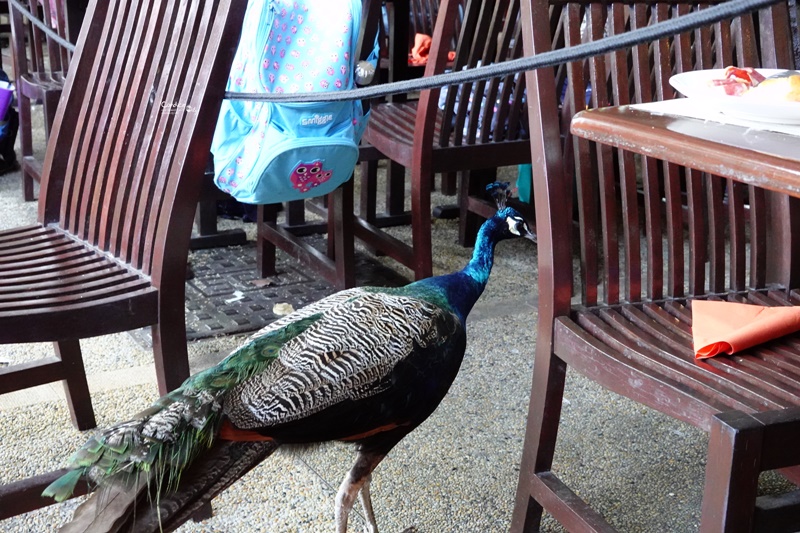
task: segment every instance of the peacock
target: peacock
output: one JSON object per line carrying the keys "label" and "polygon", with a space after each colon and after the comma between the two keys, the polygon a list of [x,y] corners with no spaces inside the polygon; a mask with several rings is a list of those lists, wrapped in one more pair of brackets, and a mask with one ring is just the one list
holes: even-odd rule
{"label": "peacock", "polygon": [[330,441],[352,442],[357,448],[356,461],[342,482],[335,500],[336,532],[346,533],[349,512],[358,497],[364,509],[368,531],[378,531],[369,491],[371,473],[401,439],[431,415],[448,391],[457,374],[466,349],[466,318],[485,288],[492,268],[495,244],[507,238],[534,238],[521,214],[505,204],[509,194],[507,182],[489,185],[499,210],[481,226],[471,260],[464,269],[451,274],[428,278],[395,288],[360,287],[337,292],[276,321],[255,334],[220,363],[187,379],[182,385],[130,420],[112,427],[92,438],[72,457],[69,472],[48,486],[42,495],[61,501],[69,497],[82,476],[104,487],[79,507],[72,522],[61,531],[171,531],[190,518],[199,508],[283,445],[305,445]]}

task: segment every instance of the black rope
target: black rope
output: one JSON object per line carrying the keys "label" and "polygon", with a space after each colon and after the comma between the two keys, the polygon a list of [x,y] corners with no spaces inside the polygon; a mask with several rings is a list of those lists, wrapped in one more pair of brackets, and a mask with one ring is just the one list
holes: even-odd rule
{"label": "black rope", "polygon": [[505,76],[520,72],[555,66],[559,64],[576,61],[672,36],[773,5],[783,0],[730,0],[720,4],[647,27],[600,39],[595,41],[536,55],[455,72],[355,89],[339,91],[289,94],[225,92],[225,98],[239,100],[281,102],[327,102],[377,98],[395,94],[412,92]]}
{"label": "black rope", "polygon": [[70,52],[75,52],[75,46],[71,43],[59,35],[35,16],[22,4],[17,0],[8,0],[11,5],[26,18],[45,33],[50,38],[66,49]]}
{"label": "black rope", "polygon": [[[555,66],[564,63],[576,61],[649,42],[688,31],[776,4],[783,0],[730,0],[720,4],[647,27],[562,49],[542,53],[532,57],[527,57],[455,72],[445,73],[432,76],[349,90],[328,92],[289,94],[225,92],[225,98],[238,100],[284,102],[328,102],[378,98],[394,94],[407,93],[499,77],[526,71]],[[13,7],[60,45],[71,52],[75,52],[75,46],[60,36],[26,9],[18,0],[8,0]]]}

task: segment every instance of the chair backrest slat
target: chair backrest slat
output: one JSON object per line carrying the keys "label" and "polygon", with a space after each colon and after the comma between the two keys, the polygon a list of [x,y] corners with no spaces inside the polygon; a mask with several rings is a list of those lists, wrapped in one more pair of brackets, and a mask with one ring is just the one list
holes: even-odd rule
{"label": "chair backrest slat", "polygon": [[704,173],[706,185],[708,219],[714,223],[709,224],[709,270],[710,274],[708,291],[712,293],[719,293],[725,290],[726,253],[725,228],[723,224],[718,222],[724,220],[724,185],[722,181]]}
{"label": "chair backrest slat", "polygon": [[[67,164],[64,175],[59,177],[64,179],[64,197],[60,209],[60,218],[64,228],[77,234],[77,229],[83,226],[84,221],[79,220],[81,205],[85,206],[88,201],[85,196],[91,189],[90,183],[97,175],[88,172],[88,160],[96,155],[92,141],[94,135],[101,133],[102,126],[98,124],[98,114],[102,106],[97,100],[107,97],[106,86],[98,84],[98,79],[107,76],[109,67],[106,63],[113,60],[114,54],[105,53],[86,74],[87,86],[98,87],[98,92],[87,93],[89,98],[81,108],[77,123],[82,124],[90,123],[97,126],[84,131],[68,131],[60,141],[65,144],[72,142],[76,144],[76,158],[65,158],[62,162]],[[120,28],[108,23],[103,29],[97,45],[97,50],[102,50],[112,35],[118,34]],[[115,2],[106,12],[106,16],[115,21],[117,9],[124,4]],[[74,135],[72,140],[65,140],[69,135]],[[80,136],[76,142],[74,136]]]}
{"label": "chair backrest slat", "polygon": [[[482,35],[488,35],[487,17],[481,17],[482,12],[486,11],[486,3],[475,0],[467,0],[464,10],[463,23],[459,37],[452,69],[457,70],[476,65],[477,60],[475,50],[479,43],[473,36],[483,31]],[[469,102],[473,105],[470,94],[473,83],[466,83],[445,89],[447,97],[444,109],[445,120],[443,121],[440,142],[443,146],[450,144],[451,130],[455,136],[455,143],[458,144],[463,136],[463,130],[469,105],[460,105],[461,102]],[[450,20],[450,25],[454,25],[454,20]],[[490,39],[486,39],[479,42],[486,42]]]}
{"label": "chair backrest slat", "polygon": [[[64,18],[59,16],[59,11],[63,12],[63,3],[59,2],[51,3],[50,0],[44,0],[41,4],[44,17],[44,20],[48,22],[50,27],[54,29],[63,37],[65,35],[63,22],[59,25],[60,19]],[[59,45],[49,36],[44,37],[47,45],[48,57],[52,71],[59,71],[62,69],[61,60],[62,58]]]}
{"label": "chair backrest slat", "polygon": [[[499,97],[499,102],[509,102],[509,106],[499,106],[495,115],[495,126],[492,137],[498,141],[505,140],[515,140],[523,137],[523,133],[520,129],[527,123],[527,109],[524,96],[525,90],[525,78],[523,72],[508,76],[503,80],[502,91]],[[522,57],[523,51],[521,32],[521,25],[517,23],[512,42],[514,48],[504,47],[510,50],[510,58]],[[487,138],[484,142],[489,142]]]}
{"label": "chair backrest slat", "polygon": [[[652,90],[649,48],[649,44],[642,44],[633,48],[634,89],[635,94],[631,102],[645,103],[652,101]],[[633,6],[633,12],[630,18],[630,26],[632,30],[642,28],[648,26],[648,14],[646,5],[637,4]]]}
{"label": "chair backrest slat", "polygon": [[[181,123],[187,116],[186,112],[169,113],[162,108],[149,114],[154,128],[149,149],[145,152],[143,189],[148,202],[140,203],[139,211],[147,221],[147,225],[132,224],[127,220],[125,233],[133,244],[132,257],[141,257],[140,261],[145,264],[149,263],[153,256],[153,248],[164,214],[161,209],[169,194],[175,194],[166,188],[167,182],[159,178],[170,173],[177,146],[180,141]],[[197,9],[196,4],[187,10],[178,9],[178,21],[185,21],[181,28],[174,28],[167,40],[160,42],[157,53],[165,57],[160,76],[160,84],[157,93],[163,95],[156,103],[158,107],[162,102],[171,105],[181,102],[189,102],[184,69],[174,67],[184,64],[187,60],[186,55],[193,53],[191,44],[198,36],[201,45],[203,36],[194,34],[204,22],[203,18],[207,13]],[[197,66],[193,60],[187,73],[193,77]],[[192,84],[192,80],[188,80],[188,84]]]}
{"label": "chair backrest slat", "polygon": [[439,2],[435,0],[410,0],[410,26],[409,30],[413,34],[409,36],[414,38],[414,34],[421,34],[432,35],[433,31],[433,21],[435,21],[437,10],[438,12]]}
{"label": "chair backrest slat", "polygon": [[748,197],[750,218],[749,223],[751,229],[750,234],[750,274],[749,287],[765,287],[767,280],[766,265],[769,252],[767,248],[767,235],[768,231],[767,222],[766,194],[764,190],[753,186],[748,186]]}
{"label": "chair backrest slat", "polygon": [[745,192],[747,187],[743,184],[732,180],[727,180],[727,194],[728,212],[730,257],[729,264],[730,287],[736,291],[742,291],[746,289],[746,271],[745,222],[744,218],[745,208]]}
{"label": "chair backrest slat", "polygon": [[[614,298],[638,299],[641,293],[641,235],[639,231],[639,205],[636,182],[636,163],[632,153],[617,152],[618,174],[621,183],[620,188],[621,218],[623,245],[623,264],[618,271],[623,286]],[[629,65],[627,50],[617,50],[610,55],[610,71],[612,86],[612,99],[620,105],[625,105],[631,102],[631,90],[633,83],[633,74]],[[610,21],[614,34],[622,34],[628,27],[628,13],[623,4],[615,4],[611,6]],[[613,295],[609,294],[610,301]]]}
{"label": "chair backrest slat", "polygon": [[663,298],[664,275],[663,268],[663,242],[661,238],[663,234],[663,226],[661,212],[661,186],[659,178],[658,161],[648,157],[642,157],[643,189],[645,211],[644,234],[647,242],[646,269],[647,278],[646,293],[652,299],[657,300]]}
{"label": "chair backrest slat", "polygon": [[238,38],[246,0],[189,0],[183,3],[164,0],[120,0],[108,3],[99,0],[91,4],[79,44],[78,65],[71,70],[48,149],[40,201],[40,217],[45,223],[56,224],[147,274],[157,275],[169,243],[188,241],[192,218],[214,127],[231,60]]}
{"label": "chair backrest slat", "polygon": [[[501,11],[496,5],[486,36],[497,36],[496,38],[490,37],[486,39],[480,61],[485,64],[502,61],[512,43],[514,37],[513,28],[509,28],[519,16],[513,12],[514,3],[508,5],[509,11]],[[472,143],[479,139],[483,142],[488,142],[494,133],[493,124],[495,106],[483,105],[480,113],[471,113],[469,119],[467,142]],[[505,87],[512,78],[508,76],[504,78],[505,84],[498,78],[476,82],[471,97],[474,102],[484,98],[486,102],[495,102],[498,98],[498,92]]]}
{"label": "chair backrest slat", "polygon": [[708,242],[706,234],[704,183],[702,173],[693,169],[686,169],[686,188],[687,220],[689,240],[688,294],[702,294],[706,283],[706,263],[708,255]]}
{"label": "chair backrest slat", "polygon": [[[62,204],[62,216],[64,220],[70,220],[71,224],[67,228],[73,233],[91,242],[99,244],[98,234],[101,230],[98,226],[98,217],[104,209],[115,208],[104,204],[105,197],[104,190],[115,188],[114,175],[106,173],[100,161],[110,156],[109,152],[103,150],[104,143],[112,144],[119,133],[116,121],[117,114],[113,113],[114,101],[123,101],[124,97],[121,91],[119,76],[124,75],[124,65],[128,64],[127,57],[131,49],[128,28],[137,24],[135,17],[139,10],[132,10],[127,11],[117,11],[113,14],[117,23],[106,35],[109,40],[100,44],[101,48],[108,50],[107,60],[97,74],[100,79],[110,80],[96,96],[86,121],[96,127],[85,130],[87,137],[83,142],[88,149],[84,159],[79,160],[71,177],[77,183],[81,183],[81,193],[74,196],[69,204]],[[119,4],[122,10],[132,5]]]}
{"label": "chair backrest slat", "polygon": [[666,163],[662,165],[664,183],[665,213],[667,232],[667,297],[681,297],[685,295],[684,284],[685,267],[684,262],[684,223],[683,214],[684,198],[682,193],[683,189],[683,181],[681,175],[681,169],[676,165]]}
{"label": "chair backrest slat", "polygon": [[[581,275],[588,282],[580,286],[583,290],[583,302],[597,302],[598,266],[598,251],[597,242],[600,236],[595,233],[597,223],[580,225]],[[589,143],[581,139],[576,139],[574,143],[574,158],[577,183],[578,216],[583,220],[597,220],[596,203],[586,200],[596,195],[583,190],[583,186],[594,186],[589,180],[580,179],[579,175],[584,169],[591,168],[591,156]],[[567,64],[567,96],[569,105],[564,107],[570,111],[585,108],[585,88],[589,82],[585,79],[588,73],[583,64],[576,62]],[[582,31],[583,23],[582,6],[574,4],[565,7],[564,20],[564,47],[574,46],[583,41]]]}

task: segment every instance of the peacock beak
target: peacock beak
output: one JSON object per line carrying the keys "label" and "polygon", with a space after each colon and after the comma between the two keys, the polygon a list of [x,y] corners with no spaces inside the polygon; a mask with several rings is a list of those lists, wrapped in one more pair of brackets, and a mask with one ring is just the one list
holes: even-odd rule
{"label": "peacock beak", "polygon": [[530,240],[535,243],[536,241],[537,243],[537,238],[535,233],[531,232],[527,224],[524,225],[524,230],[521,236],[522,237],[526,239]]}

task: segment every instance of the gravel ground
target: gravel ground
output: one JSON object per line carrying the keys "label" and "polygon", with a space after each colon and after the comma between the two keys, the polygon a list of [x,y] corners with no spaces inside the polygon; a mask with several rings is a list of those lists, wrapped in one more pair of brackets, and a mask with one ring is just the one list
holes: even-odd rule
{"label": "gravel ground", "polygon": [[[399,444],[377,471],[373,483],[373,498],[382,532],[491,532],[508,530],[516,485],[529,392],[536,323],[536,247],[529,242],[517,241],[498,245],[495,272],[470,321],[467,354],[460,373],[446,399],[432,417]],[[576,374],[568,374],[555,471],[623,532],[687,532],[697,530],[707,441],[703,433],[599,388]],[[316,532],[333,530],[333,497],[355,454],[344,445],[332,445],[301,453],[279,452],[214,501],[214,518],[181,527],[181,532]],[[71,426],[58,384],[0,397],[0,484],[62,466],[70,455],[92,432],[80,433]],[[83,345],[99,428],[128,418],[157,398],[150,355],[126,333],[87,340]],[[24,533],[53,531],[68,518],[81,498],[0,522],[0,531]],[[472,252],[455,244],[457,225],[453,220],[434,222],[435,270],[438,274],[462,267]],[[0,229],[35,221],[35,204],[21,204],[18,173],[0,177]],[[195,371],[216,363],[245,337],[231,336],[194,342],[190,346],[191,365]],[[0,360],[25,361],[49,352],[51,345],[0,345]],[[363,520],[357,507],[352,514],[351,532],[361,529]],[[777,478],[766,478],[764,491],[784,488]],[[542,531],[561,531],[560,526],[546,516]],[[396,235],[407,239],[407,229],[397,228]],[[451,200],[434,196],[434,204]]]}

